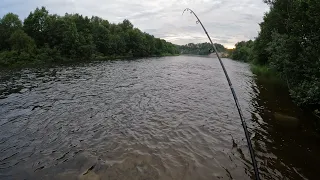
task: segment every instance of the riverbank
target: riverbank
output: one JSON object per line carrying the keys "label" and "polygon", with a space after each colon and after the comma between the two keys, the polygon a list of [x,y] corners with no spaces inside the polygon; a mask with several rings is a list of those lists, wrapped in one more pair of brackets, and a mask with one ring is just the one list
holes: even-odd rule
{"label": "riverbank", "polygon": [[252,73],[260,77],[261,78],[266,79],[270,81],[277,82],[278,84],[282,84],[285,85],[285,82],[283,81],[278,73],[269,67],[265,65],[258,65],[251,63],[250,64],[250,69]]}
{"label": "riverbank", "polygon": [[180,56],[180,54],[172,54],[167,53],[159,55],[144,56],[140,57],[128,56],[97,56],[92,59],[92,61],[104,61],[115,60],[132,59],[148,58],[155,57],[165,57],[169,56],[167,57],[174,56]]}
{"label": "riverbank", "polygon": [[[261,79],[263,79],[267,81],[270,81],[279,85],[284,86],[287,88],[288,92],[292,98],[292,93],[290,87],[287,80],[284,78],[282,78],[280,74],[268,66],[266,65],[257,65],[253,63],[250,63],[250,69],[252,72],[254,74],[260,78]],[[316,124],[317,131],[320,132],[320,107],[319,105],[315,105],[307,104],[305,105],[300,105],[301,108],[311,112],[316,118],[317,121],[315,122]],[[299,105],[295,100],[293,96],[293,100],[295,103]]]}
{"label": "riverbank", "polygon": [[[277,1],[267,2],[270,7],[270,11],[264,15],[263,22],[260,23],[260,30],[258,36],[253,40],[237,42],[231,56],[234,59],[261,65],[266,65],[276,71],[285,82],[289,89],[291,97],[294,99],[295,103],[302,107],[307,106],[320,107],[320,76],[319,72],[320,66],[320,53],[319,48],[320,38],[315,35],[320,33],[320,23],[316,20],[320,18],[317,7],[320,7],[320,1],[297,1],[288,3],[288,2],[275,0]],[[283,9],[287,10],[285,13]]]}
{"label": "riverbank", "polygon": [[0,69],[19,69],[23,68],[40,67],[51,67],[53,66],[79,62],[80,63],[84,62],[99,61],[123,60],[126,59],[136,59],[143,58],[156,57],[177,56],[181,55],[179,54],[175,54],[163,53],[165,54],[158,55],[154,55],[141,57],[137,57],[130,55],[125,55],[119,56],[121,55],[105,56],[95,56],[91,58],[86,60],[82,59],[70,59],[58,56],[49,57],[49,56],[42,57],[43,60],[36,58],[39,56],[26,56],[26,58],[21,58],[20,56],[16,56],[6,57],[4,58],[0,56]]}

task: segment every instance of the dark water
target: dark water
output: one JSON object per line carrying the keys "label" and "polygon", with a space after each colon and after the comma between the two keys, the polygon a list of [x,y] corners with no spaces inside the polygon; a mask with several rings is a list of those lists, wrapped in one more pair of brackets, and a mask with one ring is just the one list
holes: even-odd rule
{"label": "dark water", "polygon": [[[133,61],[123,61],[103,62],[38,70],[24,70],[20,72],[0,72],[0,179],[140,179],[173,179],[177,180],[194,179],[251,179],[252,169],[244,135],[230,91],[217,59],[197,57],[181,57],[174,57],[144,59]],[[224,60],[237,93],[247,121],[257,156],[262,179],[317,179],[318,175],[317,171],[320,166],[320,145],[319,140],[313,130],[313,117],[294,106],[283,87],[254,77],[246,64],[225,59]]]}

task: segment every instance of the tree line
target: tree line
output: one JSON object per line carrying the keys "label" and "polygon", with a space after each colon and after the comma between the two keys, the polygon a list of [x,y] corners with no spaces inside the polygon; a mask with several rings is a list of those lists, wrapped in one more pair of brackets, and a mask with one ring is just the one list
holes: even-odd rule
{"label": "tree line", "polygon": [[43,64],[70,61],[76,61],[96,59],[124,57],[138,57],[159,56],[179,54],[177,46],[162,39],[157,38],[134,27],[128,19],[118,24],[114,24],[97,16],[88,17],[77,14],[70,14],[66,13],[63,17],[56,14],[49,14],[45,7],[41,8],[37,8],[27,16],[22,23],[17,14],[9,13],[0,18],[0,67],[18,66],[28,64]]}
{"label": "tree line", "polygon": [[260,26],[260,31],[258,36],[254,41],[240,42],[235,45],[231,58],[248,62],[259,65],[266,66],[276,72],[286,82],[292,96],[298,104],[303,105],[320,107],[320,15],[319,11],[320,7],[320,0],[264,0],[270,7],[270,11],[266,13]]}
{"label": "tree line", "polygon": [[[207,55],[214,52],[214,51],[211,44],[206,42],[207,43],[199,43],[197,44],[191,43],[184,45],[178,47],[181,53],[181,54],[185,54],[202,55]],[[226,49],[223,45],[215,43],[215,45],[217,49],[218,52],[225,52],[226,50]]]}

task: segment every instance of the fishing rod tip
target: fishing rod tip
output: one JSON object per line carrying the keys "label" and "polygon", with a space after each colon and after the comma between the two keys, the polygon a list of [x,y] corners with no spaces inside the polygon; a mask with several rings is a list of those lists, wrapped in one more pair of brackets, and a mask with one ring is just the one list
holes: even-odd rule
{"label": "fishing rod tip", "polygon": [[185,8],[182,14],[183,15],[186,10]]}
{"label": "fishing rod tip", "polygon": [[183,15],[185,11],[189,11],[191,9],[187,8],[185,9],[184,10],[182,14]]}

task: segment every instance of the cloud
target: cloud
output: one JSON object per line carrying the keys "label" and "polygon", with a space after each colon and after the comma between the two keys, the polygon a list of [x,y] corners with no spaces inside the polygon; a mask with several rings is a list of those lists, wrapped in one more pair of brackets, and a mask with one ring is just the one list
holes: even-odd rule
{"label": "cloud", "polygon": [[177,44],[185,44],[191,42],[195,43],[208,41],[200,25],[195,24],[196,19],[190,14],[181,15],[183,10],[188,7],[194,10],[202,21],[213,40],[226,46],[231,47],[238,41],[251,39],[257,36],[259,29],[258,23],[262,21],[263,14],[268,10],[268,6],[263,3],[262,0],[151,0],[81,0],[2,0],[0,7],[0,17],[9,12],[17,13],[23,19],[32,11],[37,7],[44,6],[48,9],[50,13],[63,15],[65,13],[78,13],[89,16],[99,16],[115,23],[121,22],[124,19],[128,19],[138,28],[157,37],[163,38]]}

